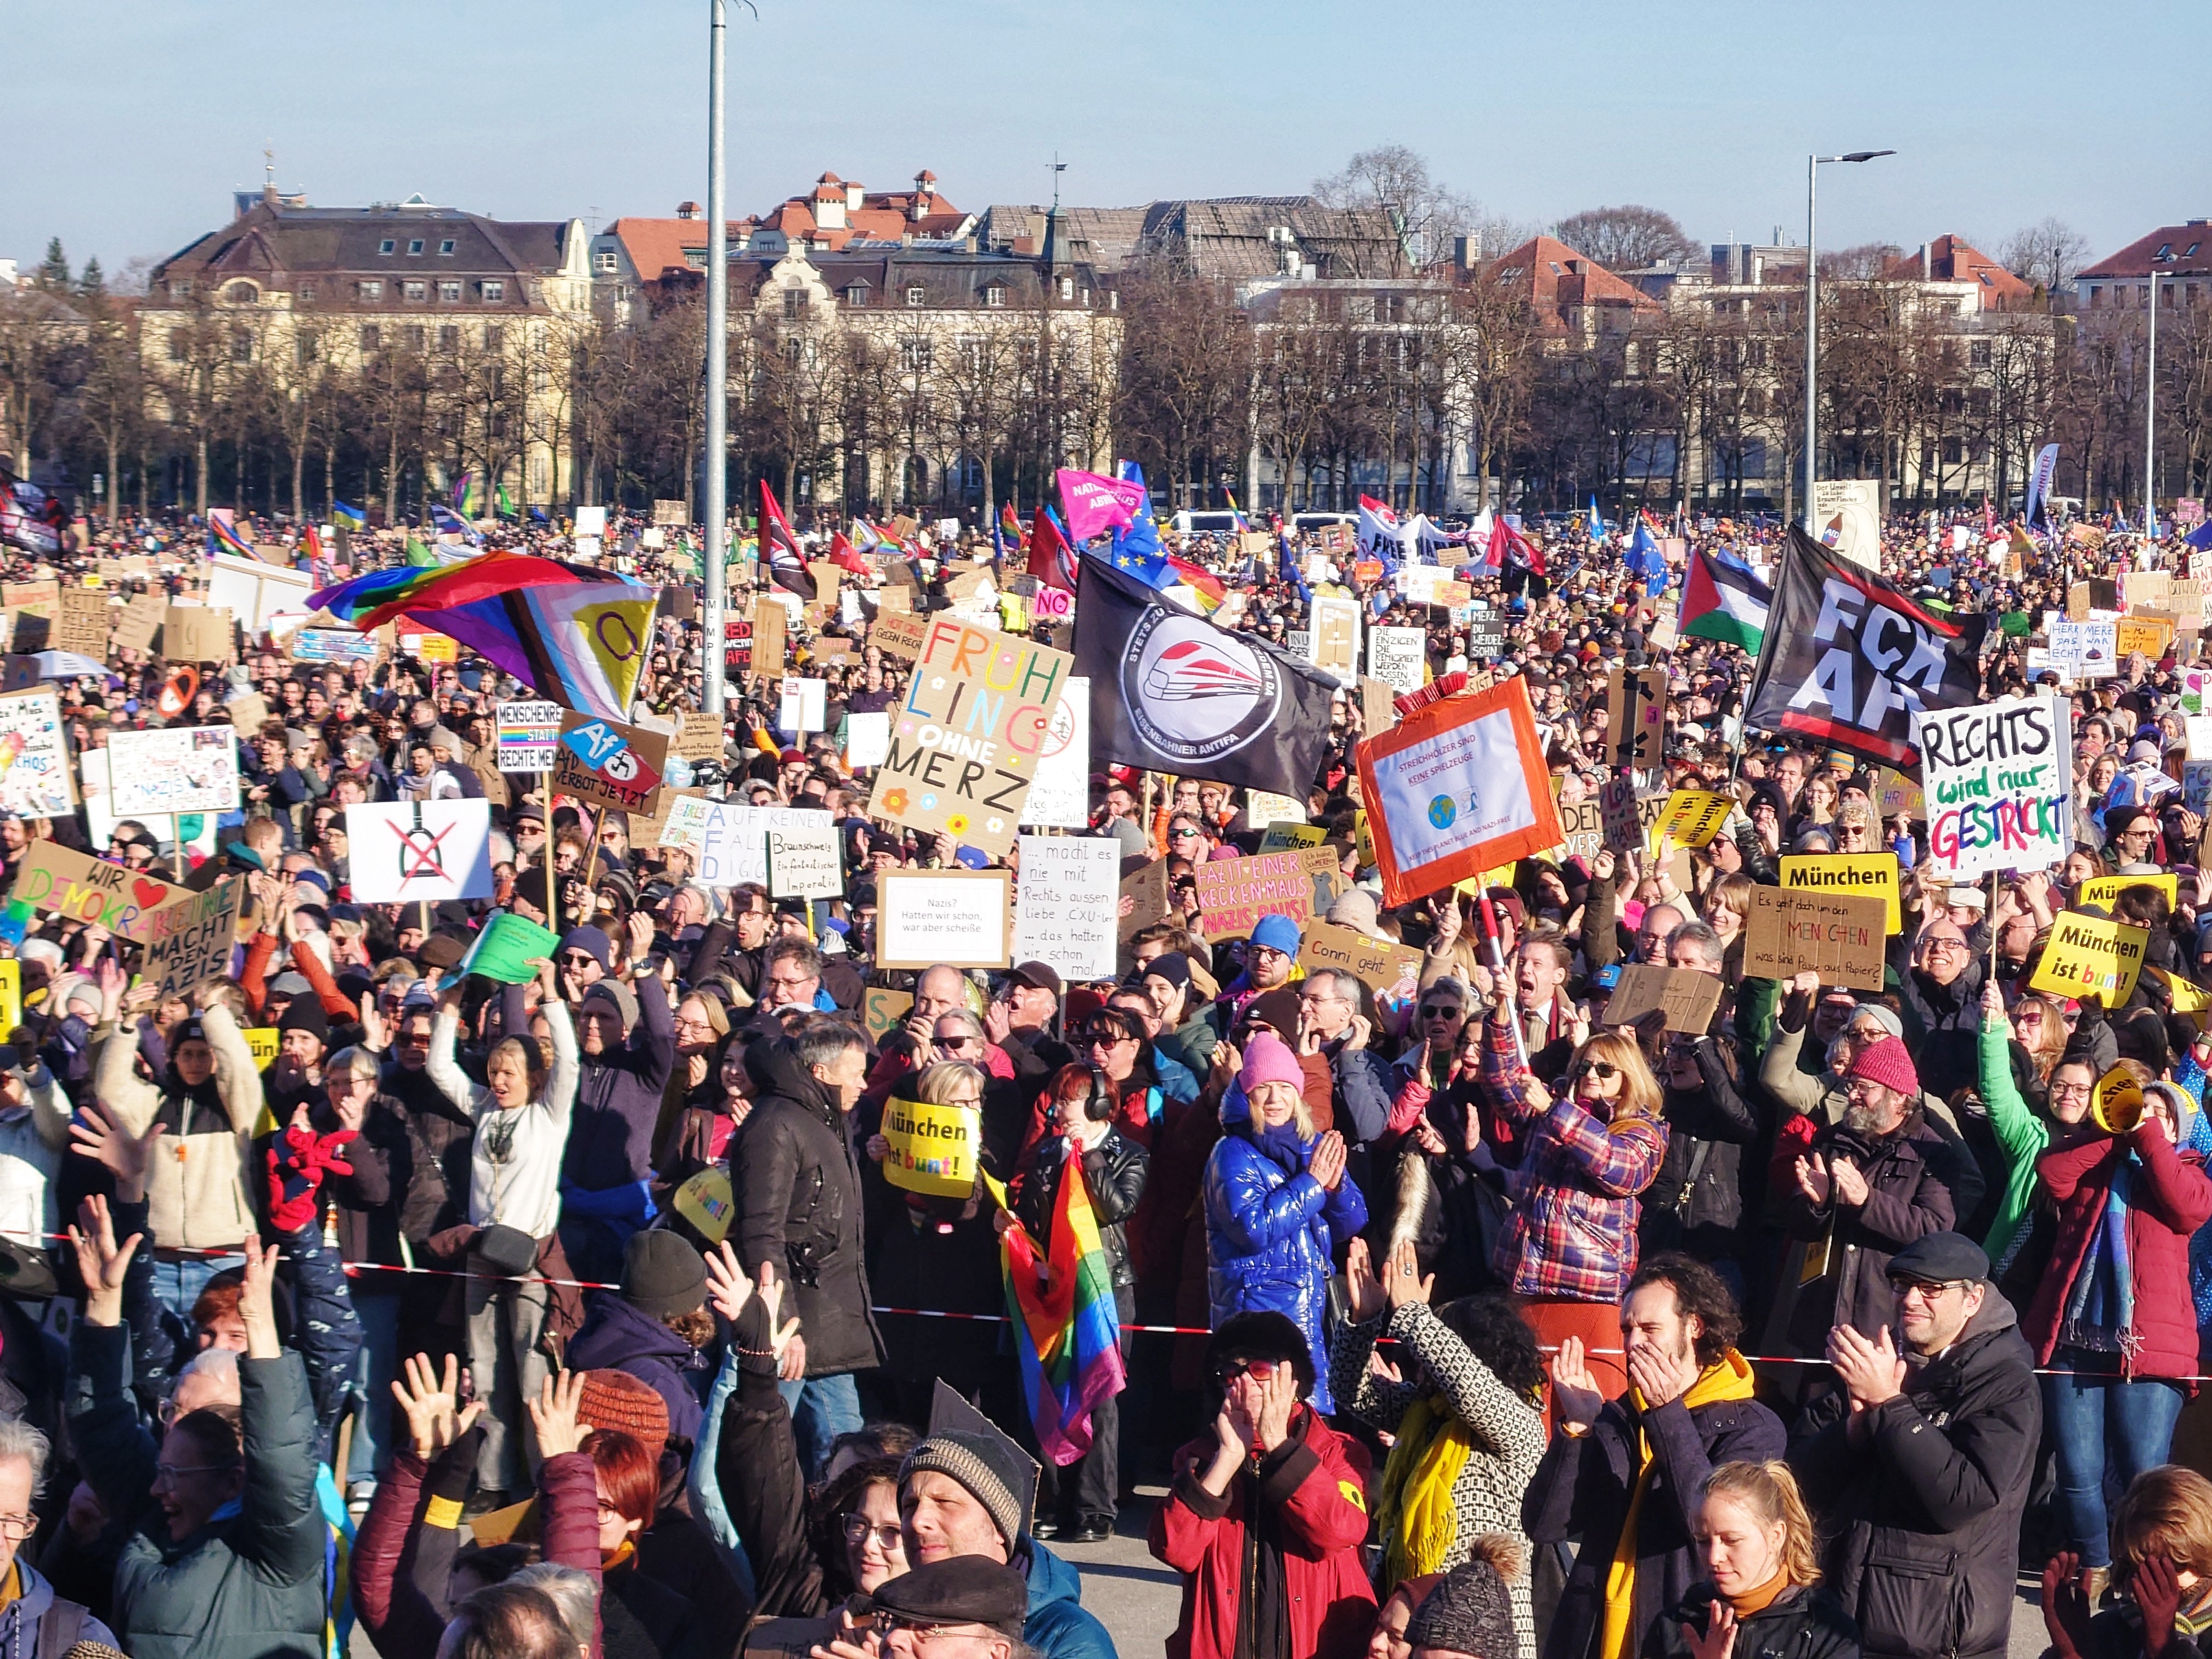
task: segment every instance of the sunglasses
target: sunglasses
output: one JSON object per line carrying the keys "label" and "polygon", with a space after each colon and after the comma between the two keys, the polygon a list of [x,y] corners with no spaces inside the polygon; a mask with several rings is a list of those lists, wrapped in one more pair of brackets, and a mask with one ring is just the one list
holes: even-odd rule
{"label": "sunglasses", "polygon": [[1422,1008],[1419,1012],[1423,1019],[1443,1019],[1447,1020],[1462,1018],[1462,1010],[1455,1005],[1440,1005]]}
{"label": "sunglasses", "polygon": [[1240,1376],[1248,1375],[1262,1382],[1272,1381],[1278,1374],[1292,1370],[1291,1362],[1285,1359],[1258,1358],[1254,1358],[1232,1360],[1215,1368],[1214,1379],[1218,1385],[1224,1385]]}
{"label": "sunglasses", "polygon": [[1581,1063],[1575,1068],[1574,1076],[1588,1075],[1601,1082],[1608,1081],[1621,1075],[1620,1068],[1612,1063],[1601,1060],[1590,1060]]}
{"label": "sunglasses", "polygon": [[1102,1031],[1082,1034],[1077,1042],[1083,1047],[1110,1048],[1135,1040],[1120,1033]]}
{"label": "sunglasses", "polygon": [[933,1042],[934,1047],[945,1049],[958,1049],[975,1043],[977,1039],[971,1035],[964,1035],[949,1037],[933,1037]]}

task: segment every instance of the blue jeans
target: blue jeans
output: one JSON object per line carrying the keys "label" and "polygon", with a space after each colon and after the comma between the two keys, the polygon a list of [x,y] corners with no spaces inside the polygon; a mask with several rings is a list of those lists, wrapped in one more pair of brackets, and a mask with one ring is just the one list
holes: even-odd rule
{"label": "blue jeans", "polygon": [[244,1266],[243,1252],[218,1255],[180,1257],[173,1260],[156,1259],[154,1264],[154,1291],[163,1308],[174,1316],[188,1334],[191,1328],[191,1308],[210,1279],[220,1273]]}
{"label": "blue jeans", "polygon": [[858,1431],[864,1426],[854,1376],[848,1373],[805,1379],[801,1382],[780,1382],[778,1387],[793,1419],[802,1470],[810,1483],[817,1478],[828,1456],[830,1446],[838,1435]]}
{"label": "blue jeans", "polygon": [[[2166,1462],[2172,1432],[2185,1399],[2181,1388],[2154,1378],[2126,1382],[2108,1374],[2045,1375],[2042,1380],[2046,1419],[2051,1428],[2057,1453],[2058,1505],[2067,1533],[2086,1566],[2111,1565],[2105,1481],[2108,1465],[2123,1489],[2136,1474]],[[2061,1349],[2051,1363],[2061,1365],[2098,1358]]]}
{"label": "blue jeans", "polygon": [[361,1295],[353,1304],[363,1329],[363,1340],[355,1364],[354,1383],[358,1400],[344,1481],[377,1480],[391,1451],[381,1431],[392,1420],[392,1403],[390,1385],[397,1377],[398,1362],[399,1297],[395,1295]]}

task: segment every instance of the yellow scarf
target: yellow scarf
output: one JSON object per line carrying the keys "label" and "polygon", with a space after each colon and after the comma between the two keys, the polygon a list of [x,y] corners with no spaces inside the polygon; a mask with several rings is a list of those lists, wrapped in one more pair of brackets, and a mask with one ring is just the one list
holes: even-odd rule
{"label": "yellow scarf", "polygon": [[1380,1521],[1386,1551],[1385,1583],[1396,1584],[1411,1577],[1437,1571],[1448,1559],[1456,1536],[1457,1514],[1453,1498],[1456,1482],[1473,1449],[1472,1436],[1437,1394],[1425,1391],[1405,1413],[1384,1470]]}
{"label": "yellow scarf", "polygon": [[[1636,1437],[1637,1475],[1606,1583],[1602,1639],[1597,1659],[1623,1659],[1629,1641],[1634,1601],[1639,1509],[1649,1482],[1652,1461],[1648,1441],[1639,1424]],[[1753,1398],[1753,1368],[1732,1348],[1717,1363],[1703,1370],[1682,1399],[1686,1408],[1693,1409],[1717,1401]],[[1640,1416],[1644,1405],[1640,1392],[1632,1386],[1627,1399]]]}

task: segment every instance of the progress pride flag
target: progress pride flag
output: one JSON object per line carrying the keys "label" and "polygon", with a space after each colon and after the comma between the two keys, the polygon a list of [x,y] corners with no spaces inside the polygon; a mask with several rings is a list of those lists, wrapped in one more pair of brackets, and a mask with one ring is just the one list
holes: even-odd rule
{"label": "progress pride flag", "polygon": [[1068,535],[1079,545],[1116,526],[1132,526],[1139,510],[1146,504],[1146,494],[1144,485],[1085,471],[1060,469],[1056,473]]}

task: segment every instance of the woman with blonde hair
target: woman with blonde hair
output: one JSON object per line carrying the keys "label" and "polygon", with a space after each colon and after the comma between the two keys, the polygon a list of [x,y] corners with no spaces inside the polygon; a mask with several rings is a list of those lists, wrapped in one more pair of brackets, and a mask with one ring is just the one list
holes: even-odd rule
{"label": "woman with blonde hair", "polygon": [[1838,1598],[1819,1585],[1816,1534],[1793,1474],[1783,1461],[1737,1462],[1714,1468],[1701,1486],[1691,1519],[1692,1533],[1708,1572],[1675,1609],[1656,1619],[1642,1645],[1643,1659],[1730,1659],[1734,1654],[1789,1654],[1792,1659],[1856,1659],[1861,1649],[1856,1625]]}
{"label": "woman with blonde hair", "polygon": [[[1577,1050],[1554,1097],[1522,1062],[1509,1003],[1503,1000],[1485,1028],[1483,1082],[1496,1110],[1527,1144],[1519,1167],[1506,1175],[1511,1210],[1492,1254],[1492,1266],[1522,1304],[1522,1313],[1541,1345],[1553,1346],[1570,1334],[1582,1339],[1586,1351],[1619,1348],[1618,1304],[1638,1263],[1639,1195],[1656,1180],[1668,1147],[1660,1086],[1634,1036],[1606,1031],[1591,1036]],[[1590,1365],[1607,1396],[1626,1389],[1627,1374],[1617,1360],[1600,1356]]]}
{"label": "woman with blonde hair", "polygon": [[2063,1551],[2048,1562],[2042,1575],[2044,1617],[2055,1659],[2141,1659],[2141,1656],[2196,1654],[2212,1625],[2212,1480],[2181,1465],[2166,1464],[2146,1469],[2130,1480],[2112,1515],[2112,1582],[2127,1586],[2127,1599],[2094,1614],[2094,1588],[2076,1553]]}

